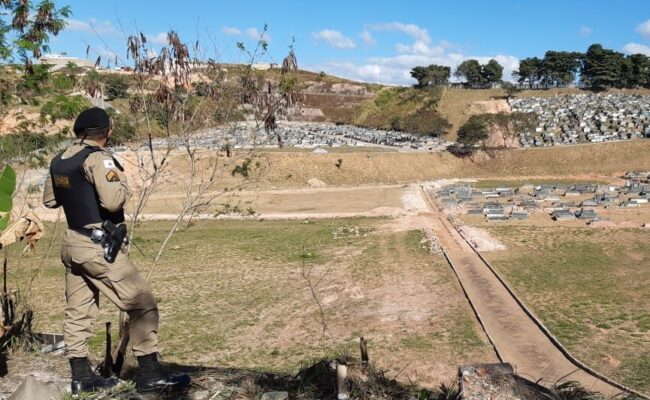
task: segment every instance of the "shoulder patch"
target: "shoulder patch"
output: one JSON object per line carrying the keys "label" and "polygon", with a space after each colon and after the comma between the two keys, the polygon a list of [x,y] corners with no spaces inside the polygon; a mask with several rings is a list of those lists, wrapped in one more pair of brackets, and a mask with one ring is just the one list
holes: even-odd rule
{"label": "shoulder patch", "polygon": [[54,186],[68,189],[71,186],[70,181],[68,176],[62,176],[56,175],[54,176],[53,177],[53,182]]}
{"label": "shoulder patch", "polygon": [[103,160],[104,166],[106,169],[115,168],[116,168],[114,161],[112,159],[110,160]]}
{"label": "shoulder patch", "polygon": [[119,182],[120,180],[118,173],[113,170],[111,170],[106,174],[106,178],[108,182]]}

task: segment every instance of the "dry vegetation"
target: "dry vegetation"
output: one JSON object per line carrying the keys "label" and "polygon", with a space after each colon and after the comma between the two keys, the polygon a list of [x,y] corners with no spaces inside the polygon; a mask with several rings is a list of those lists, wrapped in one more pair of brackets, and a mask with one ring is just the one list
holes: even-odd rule
{"label": "dry vegetation", "polygon": [[[630,142],[610,143],[599,145],[585,145],[523,150],[510,150],[497,152],[494,159],[479,156],[474,160],[457,158],[448,153],[369,153],[329,154],[293,153],[289,155],[281,153],[269,153],[267,157],[270,167],[264,179],[265,184],[279,187],[294,186],[304,186],[308,179],[315,177],[330,185],[350,185],[406,182],[455,177],[491,178],[532,177],[554,179],[566,176],[592,178],[617,176],[628,170],[644,170],[650,168],[650,140]],[[341,168],[334,166],[339,158],[343,160]]]}
{"label": "dry vegetation", "polygon": [[[182,364],[243,368],[264,371],[293,372],[304,362],[316,358],[357,351],[358,337],[363,335],[369,340],[371,357],[377,365],[402,381],[412,380],[430,387],[449,380],[459,363],[495,361],[451,271],[442,257],[428,254],[419,231],[386,229],[383,219],[349,219],[343,220],[272,222],[200,222],[174,236],[153,277],[153,288],[160,301],[162,323],[160,333],[165,359]],[[19,282],[24,291],[31,276],[37,275],[30,298],[36,311],[36,330],[60,331],[63,307],[63,270],[58,256],[61,228],[49,225],[49,235],[38,244],[37,255],[20,258],[14,253],[11,258],[12,282]],[[135,242],[145,255],[134,249],[131,255],[145,272],[170,223],[152,222],[139,225]],[[327,328],[323,334],[322,320],[303,274],[306,268],[324,312]],[[98,322],[116,319],[117,311],[104,301]],[[100,331],[91,341],[95,356],[101,355],[103,339]]]}
{"label": "dry vegetation", "polygon": [[449,127],[447,122],[437,111],[442,89],[437,88],[431,89],[397,88],[390,87],[381,89],[374,98],[365,102],[354,119],[354,123],[358,125],[388,130],[392,129],[419,134],[440,135],[446,132]]}

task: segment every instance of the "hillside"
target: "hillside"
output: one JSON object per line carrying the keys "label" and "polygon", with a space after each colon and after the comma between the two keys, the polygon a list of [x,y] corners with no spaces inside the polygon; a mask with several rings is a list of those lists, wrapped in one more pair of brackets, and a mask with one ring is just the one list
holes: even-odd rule
{"label": "hillside", "polygon": [[[289,81],[297,101],[280,117],[292,121],[327,122],[445,137],[454,141],[458,129],[472,114],[508,110],[506,91],[501,89],[417,88],[387,86],[353,81],[325,74],[299,70],[291,73]],[[5,67],[1,73],[3,86],[17,93],[8,97],[0,109],[0,134],[22,133],[65,134],[76,113],[84,107],[100,103],[100,99],[88,99],[86,93],[98,87],[103,91],[108,108],[114,108],[117,114],[115,136],[128,140],[136,135],[132,117],[143,119],[141,113],[132,116],[131,100],[138,89],[134,75],[129,72],[72,70],[62,69],[56,72],[48,72],[40,69],[35,76],[23,75],[19,69]],[[236,87],[247,69],[241,65],[221,64],[218,70],[225,75],[226,86],[219,90],[227,91]],[[205,95],[190,111],[207,116],[233,105]],[[283,80],[280,69],[252,70],[252,78],[260,89],[268,84],[278,85]],[[550,89],[546,90],[526,90],[516,93],[516,97],[544,97],[582,93],[581,89]],[[155,116],[150,122],[155,135],[164,135],[160,118]],[[205,81],[207,72],[197,72],[189,79],[195,87]],[[607,92],[619,94],[649,94],[648,90],[617,90]],[[145,92],[154,93],[158,79],[154,79],[145,84]],[[231,119],[244,119],[247,112],[241,110],[231,115]]]}

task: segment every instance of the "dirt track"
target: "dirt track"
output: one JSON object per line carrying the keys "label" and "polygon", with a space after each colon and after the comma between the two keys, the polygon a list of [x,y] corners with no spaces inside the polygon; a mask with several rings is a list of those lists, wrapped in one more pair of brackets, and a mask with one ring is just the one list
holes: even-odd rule
{"label": "dirt track", "polygon": [[453,267],[468,298],[496,349],[502,361],[512,363],[519,375],[547,384],[551,384],[560,381],[578,381],[586,388],[612,396],[622,393],[621,390],[582,370],[569,360],[551,341],[531,319],[499,280],[446,218],[444,214],[431,210],[430,215],[422,215],[422,218],[427,218],[430,226],[436,234],[449,260]]}

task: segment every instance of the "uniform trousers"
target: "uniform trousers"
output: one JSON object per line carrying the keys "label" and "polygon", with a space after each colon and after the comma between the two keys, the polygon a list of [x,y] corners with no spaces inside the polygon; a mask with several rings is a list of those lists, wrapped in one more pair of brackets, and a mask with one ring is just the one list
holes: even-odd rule
{"label": "uniform trousers", "polygon": [[64,235],[61,253],[61,257],[65,267],[65,292],[66,302],[64,324],[64,339],[66,347],[66,357],[71,358],[88,356],[88,340],[92,333],[92,325],[98,313],[100,292],[129,316],[129,332],[134,356],[141,356],[157,352],[157,334],[159,317],[157,303],[148,285],[126,254],[119,252],[113,264],[104,259],[102,246],[92,242],[89,237],[68,228]]}

